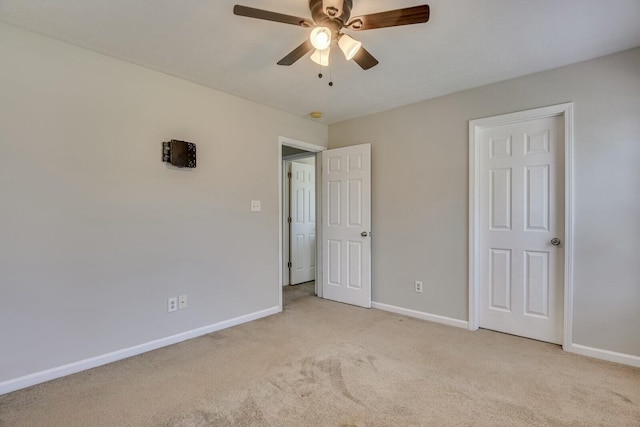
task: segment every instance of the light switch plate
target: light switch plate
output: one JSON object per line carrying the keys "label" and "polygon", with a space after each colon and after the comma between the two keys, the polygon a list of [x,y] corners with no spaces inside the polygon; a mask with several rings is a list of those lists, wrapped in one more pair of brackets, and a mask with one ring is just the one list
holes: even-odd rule
{"label": "light switch plate", "polygon": [[251,203],[251,211],[253,212],[257,212],[261,211],[261,201],[257,200],[252,200]]}

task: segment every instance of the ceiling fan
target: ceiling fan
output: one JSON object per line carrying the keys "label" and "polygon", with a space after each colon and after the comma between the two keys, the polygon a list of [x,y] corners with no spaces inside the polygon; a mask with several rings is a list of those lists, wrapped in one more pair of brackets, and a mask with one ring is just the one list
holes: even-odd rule
{"label": "ceiling fan", "polygon": [[331,45],[334,40],[344,54],[347,60],[353,59],[362,69],[367,70],[378,64],[378,60],[362,47],[362,43],[343,33],[344,29],[358,31],[422,23],[429,21],[430,10],[428,4],[360,16],[351,19],[351,11],[353,4],[353,0],[308,0],[312,19],[303,18],[235,4],[233,11],[235,15],[289,24],[312,29],[309,38],[279,61],[278,65],[291,65],[309,52],[315,49],[310,59],[322,66],[329,66],[329,54]]}

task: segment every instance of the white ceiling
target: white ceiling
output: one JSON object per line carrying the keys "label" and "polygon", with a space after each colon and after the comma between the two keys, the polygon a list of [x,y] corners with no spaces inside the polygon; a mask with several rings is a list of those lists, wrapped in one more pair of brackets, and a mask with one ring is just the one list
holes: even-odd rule
{"label": "white ceiling", "polygon": [[332,56],[333,87],[328,86],[329,69],[324,69],[324,79],[317,78],[319,67],[306,57],[289,67],[277,66],[276,62],[305,40],[310,30],[290,25],[235,16],[231,11],[235,3],[301,17],[310,17],[307,0],[0,0],[0,21],[28,29],[96,51],[305,117],[312,111],[323,111],[325,123],[332,123],[463,90],[640,46],[640,0],[354,0],[353,16],[428,3],[431,8],[431,20],[425,24],[349,33],[381,62],[368,72],[349,62],[336,49]]}

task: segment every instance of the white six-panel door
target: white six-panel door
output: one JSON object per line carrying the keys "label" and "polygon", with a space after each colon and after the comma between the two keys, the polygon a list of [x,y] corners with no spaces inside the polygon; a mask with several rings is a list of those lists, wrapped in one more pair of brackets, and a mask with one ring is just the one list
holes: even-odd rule
{"label": "white six-panel door", "polygon": [[315,216],[316,212],[315,201],[315,165],[291,162],[290,201],[290,210],[291,226],[290,230],[291,270],[291,285],[315,280],[316,252],[316,221]]}
{"label": "white six-panel door", "polygon": [[563,255],[562,242],[554,239],[562,239],[564,235],[564,133],[563,118],[557,116],[483,129],[480,135],[480,177],[479,260],[480,275],[479,326],[485,328],[554,343],[562,344],[563,330]]}
{"label": "white six-panel door", "polygon": [[371,193],[370,143],[342,148],[329,150],[322,152],[322,198],[323,220],[322,236],[323,260],[323,298],[370,308],[371,304]]}

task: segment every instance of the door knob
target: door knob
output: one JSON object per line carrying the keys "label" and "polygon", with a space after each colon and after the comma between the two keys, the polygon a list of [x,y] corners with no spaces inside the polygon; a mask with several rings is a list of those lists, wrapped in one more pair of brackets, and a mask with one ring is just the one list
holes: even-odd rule
{"label": "door knob", "polygon": [[550,243],[555,246],[559,246],[561,244],[561,240],[558,238],[555,238],[551,239]]}
{"label": "door knob", "polygon": [[362,237],[367,237],[368,235],[369,234],[365,231],[364,230],[361,234]]}

